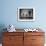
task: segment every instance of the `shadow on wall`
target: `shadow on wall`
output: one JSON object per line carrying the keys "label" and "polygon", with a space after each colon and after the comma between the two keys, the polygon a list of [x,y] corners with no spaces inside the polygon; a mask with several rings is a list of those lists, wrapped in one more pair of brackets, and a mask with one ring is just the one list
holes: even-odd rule
{"label": "shadow on wall", "polygon": [[4,24],[0,24],[0,43],[2,43],[2,36],[4,35],[1,33],[7,31],[3,29],[6,28]]}

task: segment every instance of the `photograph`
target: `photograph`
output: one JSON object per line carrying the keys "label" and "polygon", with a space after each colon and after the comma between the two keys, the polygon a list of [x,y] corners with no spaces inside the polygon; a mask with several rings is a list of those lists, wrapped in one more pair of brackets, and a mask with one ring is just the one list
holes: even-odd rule
{"label": "photograph", "polygon": [[34,21],[35,17],[35,13],[34,15],[35,11],[34,13],[34,8],[18,8],[18,20],[21,21]]}

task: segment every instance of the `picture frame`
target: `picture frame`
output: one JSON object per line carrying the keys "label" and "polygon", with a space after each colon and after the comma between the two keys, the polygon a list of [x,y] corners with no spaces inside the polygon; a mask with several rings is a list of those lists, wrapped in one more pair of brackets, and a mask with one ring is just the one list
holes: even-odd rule
{"label": "picture frame", "polygon": [[31,7],[33,8],[29,7],[19,7],[18,10],[18,21],[35,21],[35,8]]}

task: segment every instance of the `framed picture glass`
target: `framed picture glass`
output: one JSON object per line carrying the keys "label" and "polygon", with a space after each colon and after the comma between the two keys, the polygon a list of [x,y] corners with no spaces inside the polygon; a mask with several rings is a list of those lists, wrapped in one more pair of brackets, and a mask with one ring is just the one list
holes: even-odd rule
{"label": "framed picture glass", "polygon": [[35,21],[35,9],[30,7],[19,7],[18,10],[18,21]]}

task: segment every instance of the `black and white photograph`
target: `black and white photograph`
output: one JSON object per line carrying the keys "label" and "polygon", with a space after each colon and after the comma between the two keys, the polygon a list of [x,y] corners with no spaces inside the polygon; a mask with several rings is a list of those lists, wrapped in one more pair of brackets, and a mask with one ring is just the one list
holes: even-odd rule
{"label": "black and white photograph", "polygon": [[34,21],[35,19],[35,9],[33,8],[18,8],[18,20],[21,21]]}

